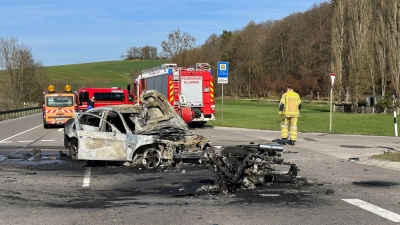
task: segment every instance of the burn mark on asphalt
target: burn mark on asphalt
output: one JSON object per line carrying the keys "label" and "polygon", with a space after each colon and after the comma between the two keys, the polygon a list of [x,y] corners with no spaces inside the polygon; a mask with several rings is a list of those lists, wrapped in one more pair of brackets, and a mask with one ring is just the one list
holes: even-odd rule
{"label": "burn mark on asphalt", "polygon": [[161,177],[152,177],[154,178],[140,179],[136,179],[136,181],[141,182],[151,181],[165,179]]}
{"label": "burn mark on asphalt", "polygon": [[352,182],[353,184],[357,186],[368,187],[384,187],[395,186],[399,184],[397,183],[390,182],[384,181],[360,181],[358,182]]}
{"label": "burn mark on asphalt", "polygon": [[373,148],[371,147],[357,145],[340,145],[340,147],[345,148]]}
{"label": "burn mark on asphalt", "polygon": [[391,147],[381,146],[376,146],[378,147],[387,149],[391,151],[394,151],[399,152],[399,151]]}
{"label": "burn mark on asphalt", "polygon": [[303,138],[304,140],[309,141],[317,141],[317,140],[310,138]]}

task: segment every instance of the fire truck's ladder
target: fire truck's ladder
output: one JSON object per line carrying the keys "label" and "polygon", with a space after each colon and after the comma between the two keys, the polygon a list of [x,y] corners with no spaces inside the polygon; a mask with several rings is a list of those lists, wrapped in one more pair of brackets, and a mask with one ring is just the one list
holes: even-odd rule
{"label": "fire truck's ladder", "polygon": [[149,69],[148,69],[141,71],[141,76],[142,78],[146,78],[148,77],[162,75],[168,73],[169,68],[170,69],[173,69],[177,67],[177,64],[173,63],[165,63],[167,64],[163,64],[160,66]]}
{"label": "fire truck's ladder", "polygon": [[178,71],[174,71],[173,85],[174,95],[174,104],[172,105],[179,105],[179,99],[180,95],[179,97],[180,89],[180,69],[176,70]]}

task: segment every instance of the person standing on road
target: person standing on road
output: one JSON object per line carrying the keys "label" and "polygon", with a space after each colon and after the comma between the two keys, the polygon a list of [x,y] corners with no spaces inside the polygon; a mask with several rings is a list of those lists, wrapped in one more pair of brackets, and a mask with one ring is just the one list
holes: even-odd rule
{"label": "person standing on road", "polygon": [[[279,109],[279,114],[282,118],[281,123],[281,134],[282,144],[286,144],[295,145],[297,138],[297,125],[301,107],[301,100],[299,94],[293,91],[293,86],[290,82],[286,86],[287,90],[282,96],[280,100]],[[288,140],[289,126],[290,124],[290,140]]]}

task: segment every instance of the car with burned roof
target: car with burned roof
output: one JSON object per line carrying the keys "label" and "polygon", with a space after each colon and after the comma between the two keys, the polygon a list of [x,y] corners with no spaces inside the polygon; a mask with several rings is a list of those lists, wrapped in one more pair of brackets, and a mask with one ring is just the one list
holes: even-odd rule
{"label": "car with burned roof", "polygon": [[208,145],[208,141],[205,137],[196,134],[190,131],[188,126],[175,111],[164,96],[156,91],[152,90],[147,90],[141,96],[142,105],[127,104],[123,105],[105,106],[91,109],[85,112],[77,112],[73,119],[68,120],[64,128],[64,146],[69,149],[70,155],[72,159],[83,160],[94,160],[117,161],[123,162],[132,165],[142,165],[150,169],[160,166],[165,166],[170,165],[187,160],[200,159],[204,148]]}

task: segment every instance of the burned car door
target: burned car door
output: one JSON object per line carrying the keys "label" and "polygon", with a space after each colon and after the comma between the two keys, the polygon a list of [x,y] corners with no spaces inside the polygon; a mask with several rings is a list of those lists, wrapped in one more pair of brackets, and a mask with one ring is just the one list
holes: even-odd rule
{"label": "burned car door", "polygon": [[127,137],[126,133],[131,131],[127,129],[122,121],[121,115],[117,112],[112,110],[105,110],[101,116],[89,114],[88,120],[93,121],[93,126],[88,127],[86,124],[79,124],[77,130],[76,129],[79,148],[77,158],[81,160],[97,160],[120,161],[126,160],[127,156],[126,154],[127,150]]}

